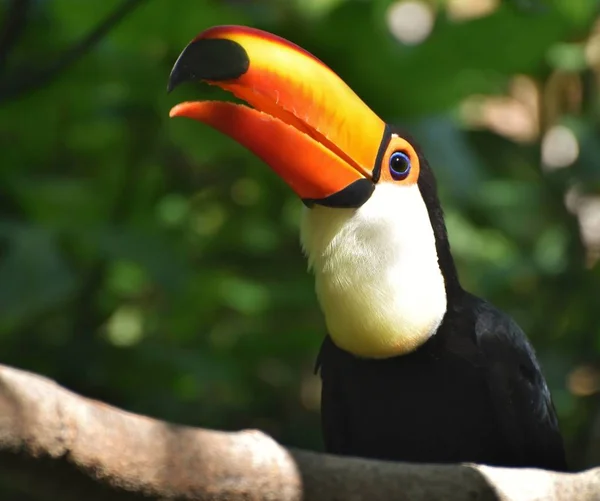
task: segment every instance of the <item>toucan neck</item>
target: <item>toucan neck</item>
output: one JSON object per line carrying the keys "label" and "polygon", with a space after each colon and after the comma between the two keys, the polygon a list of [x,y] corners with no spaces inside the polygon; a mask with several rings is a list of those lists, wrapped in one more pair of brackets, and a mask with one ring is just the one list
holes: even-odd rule
{"label": "toucan neck", "polygon": [[[378,184],[370,199],[358,209],[336,209],[318,206],[305,211],[301,229],[301,239],[311,267],[315,274],[316,290],[330,336],[336,345],[358,356],[372,358],[386,358],[411,352],[423,344],[436,332],[444,317],[447,307],[445,277],[440,266],[449,264],[445,259],[439,259],[436,241],[428,209],[417,185],[405,186],[384,183]],[[453,264],[450,260],[449,276],[452,277]]]}

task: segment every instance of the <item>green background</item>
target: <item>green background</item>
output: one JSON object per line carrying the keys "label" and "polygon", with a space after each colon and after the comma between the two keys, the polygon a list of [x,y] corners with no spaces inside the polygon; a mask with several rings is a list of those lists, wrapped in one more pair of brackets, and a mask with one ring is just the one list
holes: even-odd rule
{"label": "green background", "polygon": [[[482,17],[453,21],[455,5],[500,4],[491,0],[427,1],[436,18],[432,33],[422,44],[404,45],[393,37],[386,22],[390,1],[313,0],[277,1],[152,0],[129,2],[136,8],[73,61],[55,64],[120,4],[116,1],[52,0],[0,0],[0,171],[0,362],[44,374],[78,392],[124,408],[179,423],[223,429],[261,428],[285,444],[320,450],[319,380],[311,371],[325,329],[297,236],[301,203],[269,169],[233,141],[197,122],[168,119],[169,107],[183,100],[221,97],[220,91],[197,84],[166,93],[168,74],[180,50],[200,31],[215,24],[243,24],[262,28],[292,40],[325,60],[383,119],[405,126],[421,142],[438,177],[453,250],[465,287],[513,315],[534,342],[552,390],[574,468],[600,464],[600,266],[593,259],[594,249],[582,241],[578,216],[564,205],[574,186],[593,200],[600,195],[598,88],[600,57],[593,54],[599,0],[506,1]],[[536,97],[530,118],[535,129],[527,141],[500,132],[518,130],[509,119],[474,126],[465,110],[493,95],[501,108],[520,100],[518,88]],[[547,129],[562,124],[578,141],[579,155],[571,167],[549,171],[541,167],[541,142]],[[14,9],[22,1],[23,18],[15,22]],[[6,40],[8,26],[18,29]]]}

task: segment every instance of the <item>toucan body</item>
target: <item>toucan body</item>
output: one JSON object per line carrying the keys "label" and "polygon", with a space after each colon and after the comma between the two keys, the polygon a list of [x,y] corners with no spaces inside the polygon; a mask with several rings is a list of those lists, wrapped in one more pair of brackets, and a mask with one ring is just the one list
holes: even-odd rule
{"label": "toucan body", "polygon": [[433,463],[462,462],[566,470],[565,454],[552,399],[534,353],[524,333],[510,317],[461,288],[452,256],[433,172],[412,138],[382,121],[334,72],[312,55],[288,41],[259,30],[236,26],[219,26],[203,32],[184,49],[170,74],[169,89],[189,80],[201,80],[228,90],[250,106],[214,101],[180,103],[170,113],[201,121],[237,140],[269,165],[301,198],[305,206],[301,227],[301,243],[316,281],[316,291],[328,331],[316,363],[322,378],[322,427],[326,450],[331,453],[389,460]]}

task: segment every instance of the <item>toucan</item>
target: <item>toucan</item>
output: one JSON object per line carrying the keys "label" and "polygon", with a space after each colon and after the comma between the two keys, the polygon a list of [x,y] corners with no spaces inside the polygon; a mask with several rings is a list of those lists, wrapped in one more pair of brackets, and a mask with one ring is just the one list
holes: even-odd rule
{"label": "toucan", "polygon": [[203,81],[228,91],[247,104],[219,101],[182,102],[171,109],[170,116],[195,119],[227,135],[254,153],[280,176],[304,203],[300,235],[301,244],[315,277],[316,294],[328,329],[316,363],[322,379],[321,418],[325,449],[329,453],[395,461],[442,463],[470,462],[509,467],[534,467],[560,471],[567,469],[564,448],[551,395],[531,345],[515,321],[488,302],[462,289],[452,255],[433,172],[417,143],[395,126],[385,123],[323,62],[293,43],[262,30],[239,26],[216,26],[201,33],[178,56],[169,78],[168,91],[187,81]]}

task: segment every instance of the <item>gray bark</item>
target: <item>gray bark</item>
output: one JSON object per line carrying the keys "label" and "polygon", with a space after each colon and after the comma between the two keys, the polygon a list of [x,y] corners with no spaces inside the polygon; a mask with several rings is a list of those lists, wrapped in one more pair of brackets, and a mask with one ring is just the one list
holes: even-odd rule
{"label": "gray bark", "polygon": [[347,458],[284,448],[267,436],[257,431],[230,433],[179,426],[131,413],[79,396],[40,376],[0,365],[0,480],[39,499],[68,501],[93,500],[127,501],[140,499],[202,501],[206,500],[349,501],[426,501],[435,500],[458,501],[600,501],[600,468],[576,474],[563,474],[538,470],[505,469],[474,465],[418,465]]}

